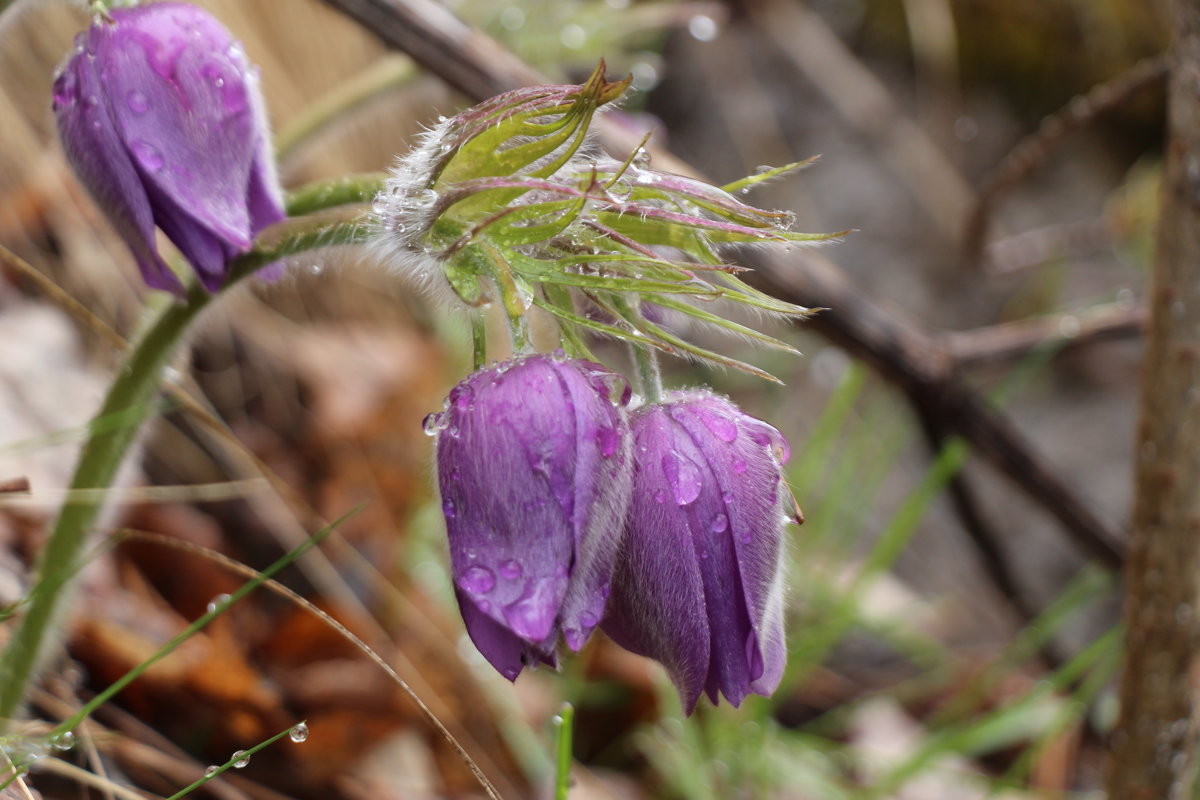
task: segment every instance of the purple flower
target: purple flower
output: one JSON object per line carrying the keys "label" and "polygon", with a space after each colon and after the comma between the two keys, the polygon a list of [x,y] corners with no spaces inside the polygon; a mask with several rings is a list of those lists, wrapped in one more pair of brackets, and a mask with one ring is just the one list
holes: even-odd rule
{"label": "purple flower", "polygon": [[68,161],[131,249],[148,286],[181,292],[182,286],[157,251],[154,229],[156,225],[173,241],[209,290],[217,290],[225,280],[230,259],[250,249],[259,230],[285,217],[256,70],[246,60],[240,44],[208,13],[185,3],[166,2],[111,10],[111,21],[98,18],[76,40],[76,50],[60,69],[54,85],[54,112]]}
{"label": "purple flower", "polygon": [[703,691],[716,704],[719,691],[736,707],[750,691],[768,696],[779,683],[786,660],[782,618],[782,531],[786,522],[784,502],[791,496],[782,482],[781,465],[788,457],[787,443],[776,429],[743,413],[729,401],[702,390],[673,394],[662,404],[643,407],[631,414],[635,457],[633,497],[604,629],[620,645],[663,662],[678,689],[685,710],[690,714]]}
{"label": "purple flower", "polygon": [[482,654],[502,675],[514,681],[524,666],[538,661],[555,664],[555,646],[561,632],[571,650],[580,650],[603,615],[630,495],[630,434],[623,407],[630,393],[623,379],[597,364],[567,359],[558,354],[529,356],[475,372],[451,391],[444,411],[427,419],[426,430],[435,435],[438,482],[447,526],[453,582],[467,631]]}

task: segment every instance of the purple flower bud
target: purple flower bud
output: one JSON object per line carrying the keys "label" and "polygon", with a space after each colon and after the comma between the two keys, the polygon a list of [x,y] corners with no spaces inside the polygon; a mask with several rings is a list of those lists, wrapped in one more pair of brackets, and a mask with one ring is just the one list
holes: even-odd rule
{"label": "purple flower bud", "polygon": [[426,431],[435,436],[438,482],[447,525],[453,582],[467,631],[482,654],[502,675],[514,681],[523,667],[538,660],[554,665],[554,649],[561,632],[571,650],[580,650],[603,615],[630,495],[630,434],[623,407],[629,401],[629,388],[619,376],[596,364],[537,354],[478,371],[451,390],[445,410],[426,419]]}
{"label": "purple flower bud", "polygon": [[781,556],[785,500],[790,496],[781,479],[781,464],[789,457],[786,442],[776,429],[740,411],[728,400],[701,390],[674,394],[665,403],[641,408],[631,414],[635,457],[633,499],[604,629],[621,646],[662,662],[679,690],[684,709],[690,714],[703,690],[716,704],[719,691],[736,707],[750,691],[768,696],[780,682],[786,659],[782,617],[783,587]]}
{"label": "purple flower bud", "polygon": [[180,292],[182,286],[156,250],[155,224],[173,241],[209,290],[216,290],[225,281],[229,260],[250,249],[259,230],[285,217],[274,165],[267,122],[255,67],[248,63],[239,43],[209,13],[185,3],[166,2],[111,10],[112,22],[98,18],[76,40],[76,50],[61,67],[54,85],[54,112],[67,160],[131,249],[148,286]]}

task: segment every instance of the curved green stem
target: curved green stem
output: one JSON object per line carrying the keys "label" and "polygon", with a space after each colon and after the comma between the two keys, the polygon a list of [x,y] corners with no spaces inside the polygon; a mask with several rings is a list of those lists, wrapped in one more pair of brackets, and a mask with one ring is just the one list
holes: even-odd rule
{"label": "curved green stem", "polygon": [[[190,325],[215,297],[193,285],[182,302],[166,306],[129,353],[123,368],[119,371],[97,415],[95,421],[121,420],[121,424],[92,424],[70,486],[71,490],[109,488],[142,423],[150,416],[164,370]],[[94,526],[104,504],[95,499],[79,499],[63,507],[38,562],[27,609],[0,658],[0,733],[16,714],[63,599],[64,590],[75,571],[90,530]],[[286,256],[314,248],[363,241],[368,227],[359,220],[312,227],[278,226],[286,231],[272,246],[258,247],[234,261],[224,291],[262,267]]]}
{"label": "curved green stem", "polygon": [[[189,324],[208,303],[212,296],[194,286],[184,303],[169,305],[148,329],[117,376],[97,416],[97,421],[121,415],[124,425],[93,427],[80,457],[70,489],[103,489],[110,485],[141,424],[149,414],[162,373]],[[17,711],[67,582],[73,573],[88,533],[102,508],[100,503],[92,501],[68,502],[61,511],[40,558],[27,610],[0,660],[0,725],[12,718]]]}
{"label": "curved green stem", "polygon": [[336,206],[357,203],[366,203],[372,201],[376,194],[385,187],[387,175],[382,173],[368,173],[369,174],[343,176],[332,180],[314,182],[290,193],[286,199],[286,210],[289,217],[297,217]]}
{"label": "curved green stem", "polygon": [[629,347],[636,372],[638,382],[639,392],[648,404],[661,402],[663,395],[663,389],[656,351],[630,342]]}

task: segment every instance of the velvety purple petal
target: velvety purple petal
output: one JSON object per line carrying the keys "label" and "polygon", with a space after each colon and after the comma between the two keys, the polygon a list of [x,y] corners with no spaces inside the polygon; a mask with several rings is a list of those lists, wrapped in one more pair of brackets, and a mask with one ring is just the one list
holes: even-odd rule
{"label": "velvety purple petal", "polygon": [[93,59],[85,54],[78,54],[65,64],[55,83],[55,114],[65,154],[80,178],[131,250],[147,284],[154,288],[180,292],[182,285],[157,252],[152,209],[138,173],[121,140]]}
{"label": "velvety purple petal", "polygon": [[575,559],[560,615],[563,637],[574,652],[580,650],[602,617],[610,592],[613,569],[620,546],[631,496],[632,476],[632,438],[623,413],[608,397],[614,375],[606,370],[579,365],[579,369],[563,370],[559,373],[575,416],[576,459],[574,489],[574,513],[571,521],[574,535]]}
{"label": "velvety purple petal", "polygon": [[575,416],[566,412],[567,397],[555,370],[544,359],[530,358],[507,367],[483,370],[471,376],[452,391],[442,430],[437,439],[438,477],[449,538],[452,572],[455,583],[481,610],[531,644],[543,640],[554,630],[573,561],[574,542]]}
{"label": "velvety purple petal", "polygon": [[750,626],[740,652],[747,666],[748,683],[759,693],[769,693],[778,682],[783,667],[782,594],[782,555],[784,522],[780,466],[775,451],[787,445],[776,429],[741,412],[726,399],[702,393],[672,407],[674,418],[686,429],[712,469],[721,496],[726,502],[722,531],[734,550],[735,562],[731,567],[737,574],[744,607]]}
{"label": "velvety purple petal", "polygon": [[477,608],[472,600],[457,589],[455,593],[467,632],[477,649],[499,673],[511,681],[515,681],[524,667],[537,661],[557,666],[553,652],[540,649],[520,639],[503,626]]}
{"label": "velvety purple petal", "polygon": [[738,499],[725,490],[717,473],[722,465],[709,462],[710,451],[729,445],[727,438],[738,435],[735,422],[729,429],[715,424],[719,418],[707,419],[707,426],[696,417],[701,410],[692,404],[678,403],[665,406],[673,426],[674,448],[663,455],[663,466],[680,512],[686,520],[700,565],[711,644],[710,662],[705,688],[711,700],[716,704],[720,692],[735,706],[740,704],[756,675],[751,674],[752,665],[747,657],[747,644],[755,634],[747,609],[738,560],[731,528],[730,508]]}
{"label": "velvety purple petal", "polygon": [[174,3],[158,3],[111,12],[118,23],[94,37],[98,61],[104,64],[113,113],[132,158],[146,181],[150,181],[223,241],[243,251],[252,245],[252,236],[247,197],[251,168],[261,135],[252,112],[248,79],[249,68],[229,33],[210,15],[192,6]]}
{"label": "velvety purple petal", "polygon": [[154,184],[147,184],[145,188],[153,209],[155,222],[176,246],[184,258],[194,269],[203,286],[210,291],[218,290],[226,278],[228,260],[237,255],[238,251],[212,233],[187,211],[179,208],[172,198],[168,197]]}
{"label": "velvety purple petal", "polygon": [[634,489],[626,535],[614,577],[614,587],[602,627],[617,643],[634,652],[657,659],[663,663],[679,691],[685,711],[690,714],[708,681],[712,648],[703,573],[709,566],[702,564],[693,541],[692,523],[686,505],[694,504],[699,495],[692,492],[692,477],[686,468],[668,466],[684,436],[662,406],[650,406],[632,414],[635,468]]}
{"label": "velvety purple petal", "polygon": [[[276,170],[265,112],[261,97],[254,91],[252,97],[257,130],[261,131],[259,145],[251,166],[246,200],[250,217],[251,234],[255,236],[266,227],[287,218]],[[259,275],[272,268],[268,267],[259,271]]]}

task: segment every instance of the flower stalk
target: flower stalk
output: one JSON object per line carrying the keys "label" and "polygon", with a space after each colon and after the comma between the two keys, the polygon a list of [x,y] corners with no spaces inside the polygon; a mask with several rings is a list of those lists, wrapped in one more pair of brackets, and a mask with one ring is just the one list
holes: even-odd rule
{"label": "flower stalk", "polygon": [[[70,485],[70,490],[107,489],[113,480],[142,424],[151,416],[157,391],[169,362],[186,335],[187,330],[215,297],[196,284],[189,288],[183,301],[166,306],[126,357],[95,419],[121,419],[121,425],[96,424],[91,427]],[[90,532],[103,508],[103,503],[85,498],[63,506],[39,560],[27,607],[0,660],[0,734],[17,712],[61,605],[68,582],[75,573]],[[223,292],[260,269],[290,255],[319,248],[364,241],[368,227],[359,220],[318,226],[301,224],[271,247],[257,248],[233,260]]]}

